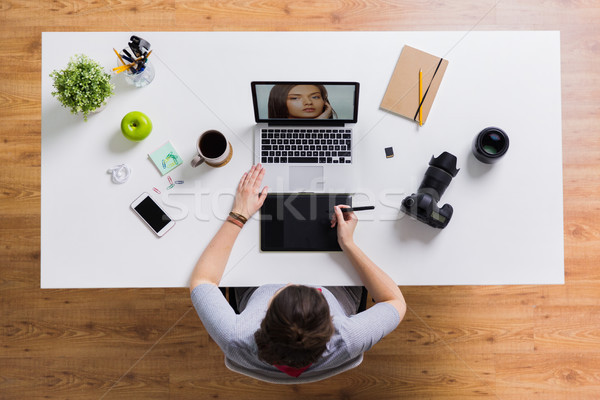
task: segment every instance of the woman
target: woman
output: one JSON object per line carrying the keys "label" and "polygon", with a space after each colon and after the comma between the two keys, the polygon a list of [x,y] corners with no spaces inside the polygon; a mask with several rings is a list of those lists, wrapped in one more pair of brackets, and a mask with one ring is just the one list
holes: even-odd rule
{"label": "woman", "polygon": [[337,118],[337,115],[329,103],[327,91],[323,85],[305,84],[298,85],[294,84],[277,84],[271,89],[268,104],[268,117],[286,119],[294,118],[311,119],[330,119]]}
{"label": "woman", "polygon": [[252,217],[261,207],[266,197],[268,188],[260,189],[265,171],[259,163],[243,175],[238,185],[232,212],[211,241],[197,262],[190,281],[191,298],[199,316],[208,332],[225,354],[225,362],[228,369],[262,380],[275,383],[303,383],[317,381],[356,367],[362,362],[363,354],[397,326],[404,316],[406,305],[398,287],[389,276],[374,264],[353,241],[353,234],[358,221],[354,213],[342,213],[343,206],[336,206],[331,228],[337,227],[338,242],[356,270],[363,283],[377,304],[366,310],[356,314],[360,296],[354,288],[334,287],[312,287],[300,285],[266,285],[238,294],[240,314],[236,314],[218,288],[232,247],[246,220]]}

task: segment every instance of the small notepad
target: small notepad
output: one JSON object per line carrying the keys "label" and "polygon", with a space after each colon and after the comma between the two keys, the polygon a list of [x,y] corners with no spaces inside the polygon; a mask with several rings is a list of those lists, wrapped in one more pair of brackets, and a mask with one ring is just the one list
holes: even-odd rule
{"label": "small notepad", "polygon": [[151,159],[161,174],[164,175],[172,170],[178,166],[182,164],[182,159],[176,151],[170,141],[168,141],[163,145],[159,148],[153,152],[149,154],[150,159]]}

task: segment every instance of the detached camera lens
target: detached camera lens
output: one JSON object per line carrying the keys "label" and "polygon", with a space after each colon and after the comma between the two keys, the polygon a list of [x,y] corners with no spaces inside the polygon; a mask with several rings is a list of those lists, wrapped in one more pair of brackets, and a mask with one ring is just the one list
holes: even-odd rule
{"label": "detached camera lens", "polygon": [[491,164],[496,162],[507,152],[509,145],[509,139],[505,132],[499,128],[493,127],[488,127],[481,131],[474,139],[472,149],[474,156],[480,161],[484,163]]}

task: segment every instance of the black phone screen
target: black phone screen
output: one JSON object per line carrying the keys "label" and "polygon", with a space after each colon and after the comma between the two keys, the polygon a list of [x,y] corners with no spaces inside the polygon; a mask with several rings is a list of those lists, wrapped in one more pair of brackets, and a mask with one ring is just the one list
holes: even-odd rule
{"label": "black phone screen", "polygon": [[152,199],[152,198],[148,196],[143,200],[134,208],[136,211],[152,228],[157,233],[163,229],[171,220],[160,208]]}

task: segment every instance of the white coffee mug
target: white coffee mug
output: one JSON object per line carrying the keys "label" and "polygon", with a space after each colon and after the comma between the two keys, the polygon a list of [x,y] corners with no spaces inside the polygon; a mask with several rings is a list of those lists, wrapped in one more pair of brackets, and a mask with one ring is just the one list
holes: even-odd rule
{"label": "white coffee mug", "polygon": [[212,167],[221,167],[227,164],[232,159],[233,151],[231,144],[222,133],[216,130],[208,130],[200,135],[196,143],[197,149],[197,153],[191,161],[191,166],[196,167],[205,162],[208,165]]}

